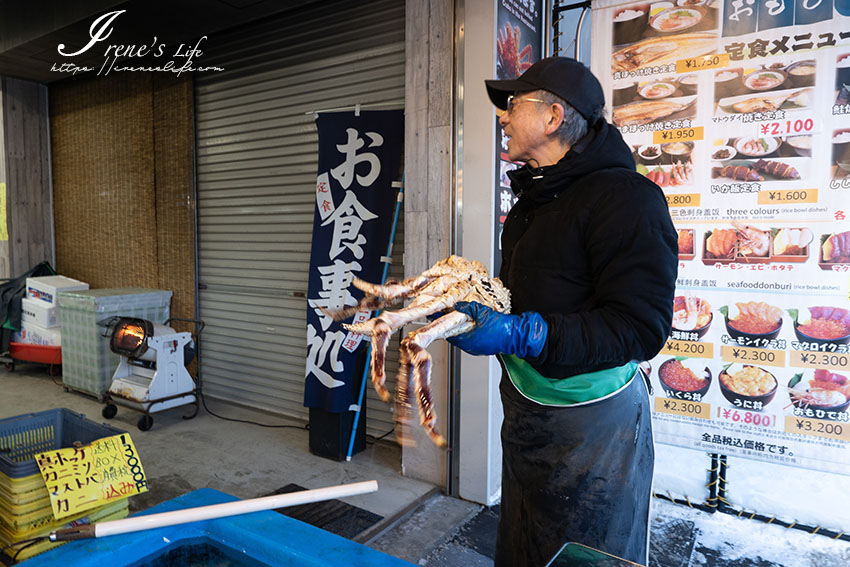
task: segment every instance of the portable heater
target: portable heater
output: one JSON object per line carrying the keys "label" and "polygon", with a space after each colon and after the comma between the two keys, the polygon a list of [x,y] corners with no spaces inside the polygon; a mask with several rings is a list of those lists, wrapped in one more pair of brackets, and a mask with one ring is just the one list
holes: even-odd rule
{"label": "portable heater", "polygon": [[194,404],[194,412],[183,419],[190,419],[198,413],[199,392],[197,384],[185,367],[194,359],[195,348],[192,333],[176,331],[168,325],[173,320],[195,322],[197,334],[204,327],[201,321],[173,318],[160,325],[143,319],[124,317],[114,317],[104,322],[111,350],[120,356],[120,362],[114,373],[111,385],[105,397],[107,404],[102,411],[103,417],[110,419],[117,414],[117,404],[145,413],[138,422],[138,428],[143,431],[149,430],[154,423],[151,414],[184,405]]}

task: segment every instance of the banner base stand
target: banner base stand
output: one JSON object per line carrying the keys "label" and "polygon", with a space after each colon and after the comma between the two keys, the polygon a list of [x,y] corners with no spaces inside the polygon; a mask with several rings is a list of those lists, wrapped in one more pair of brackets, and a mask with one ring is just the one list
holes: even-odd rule
{"label": "banner base stand", "polygon": [[[332,413],[320,408],[309,408],[309,451],[315,455],[339,461],[346,459],[354,415],[354,412]],[[352,454],[358,453],[364,450],[366,446],[365,435],[366,409],[364,400],[356,434]]]}

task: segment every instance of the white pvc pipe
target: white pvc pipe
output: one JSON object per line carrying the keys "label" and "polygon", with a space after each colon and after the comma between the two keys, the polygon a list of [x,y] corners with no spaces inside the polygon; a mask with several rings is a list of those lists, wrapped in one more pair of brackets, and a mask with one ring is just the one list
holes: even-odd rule
{"label": "white pvc pipe", "polygon": [[135,517],[99,523],[94,525],[95,537],[101,537],[211,519],[291,506],[374,492],[378,489],[377,480],[361,482],[252,499]]}

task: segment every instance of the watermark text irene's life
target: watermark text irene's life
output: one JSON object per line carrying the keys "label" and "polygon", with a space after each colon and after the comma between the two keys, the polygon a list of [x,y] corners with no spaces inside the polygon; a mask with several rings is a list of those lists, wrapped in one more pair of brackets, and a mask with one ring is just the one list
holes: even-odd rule
{"label": "watermark text irene's life", "polygon": [[[108,44],[104,52],[104,60],[100,67],[79,66],[72,61],[53,63],[51,71],[55,72],[75,74],[79,72],[88,72],[97,71],[97,75],[107,75],[112,72],[131,71],[145,71],[172,72],[178,76],[185,72],[200,71],[223,71],[223,68],[214,66],[195,66],[194,59],[203,55],[200,45],[208,36],[202,36],[194,46],[181,43],[176,49],[170,48],[155,36],[150,44],[129,45],[117,44]],[[107,13],[95,19],[90,27],[88,43],[75,51],[70,51],[65,44],[58,44],[57,52],[64,57],[73,57],[81,54],[109,38],[113,30],[113,23],[126,9]],[[161,63],[132,65],[132,58],[145,58],[143,57],[168,58]]]}

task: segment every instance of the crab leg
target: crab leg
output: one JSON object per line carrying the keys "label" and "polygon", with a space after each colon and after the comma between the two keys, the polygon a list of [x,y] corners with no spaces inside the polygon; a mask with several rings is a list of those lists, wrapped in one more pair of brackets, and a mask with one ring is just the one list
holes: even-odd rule
{"label": "crab leg", "polygon": [[431,362],[432,358],[426,349],[435,340],[461,334],[472,329],[474,325],[472,319],[465,314],[454,311],[411,333],[401,343],[401,350],[405,357],[409,357],[412,366],[413,380],[419,410],[420,422],[433,442],[440,447],[446,446],[446,440],[436,429],[436,416],[434,411],[430,385]]}
{"label": "crab leg", "polygon": [[370,311],[383,310],[391,306],[394,302],[372,295],[365,295],[356,305],[346,307],[336,310],[329,310],[323,307],[319,306],[320,310],[335,321],[340,321],[348,318],[361,311]]}
{"label": "crab leg", "polygon": [[400,445],[405,446],[415,446],[415,443],[410,433],[410,426],[411,400],[410,395],[412,388],[411,362],[406,350],[402,349],[400,352],[400,363],[397,382],[397,387],[395,399],[394,418],[396,438]]}
{"label": "crab leg", "polygon": [[[368,321],[365,323],[372,323],[371,336],[372,334],[371,347],[371,378],[375,389],[381,399],[385,402],[389,402],[391,398],[385,384],[386,379],[385,374],[385,364],[386,348],[393,330],[388,324],[379,317]],[[347,329],[349,326],[344,325]]]}
{"label": "crab leg", "polygon": [[386,299],[392,299],[397,300],[403,298],[409,297],[414,294],[420,289],[429,283],[434,278],[430,277],[418,276],[416,278],[399,283],[386,284],[384,285],[371,283],[356,277],[352,281],[352,285],[356,288],[364,292],[368,295],[372,295]]}

